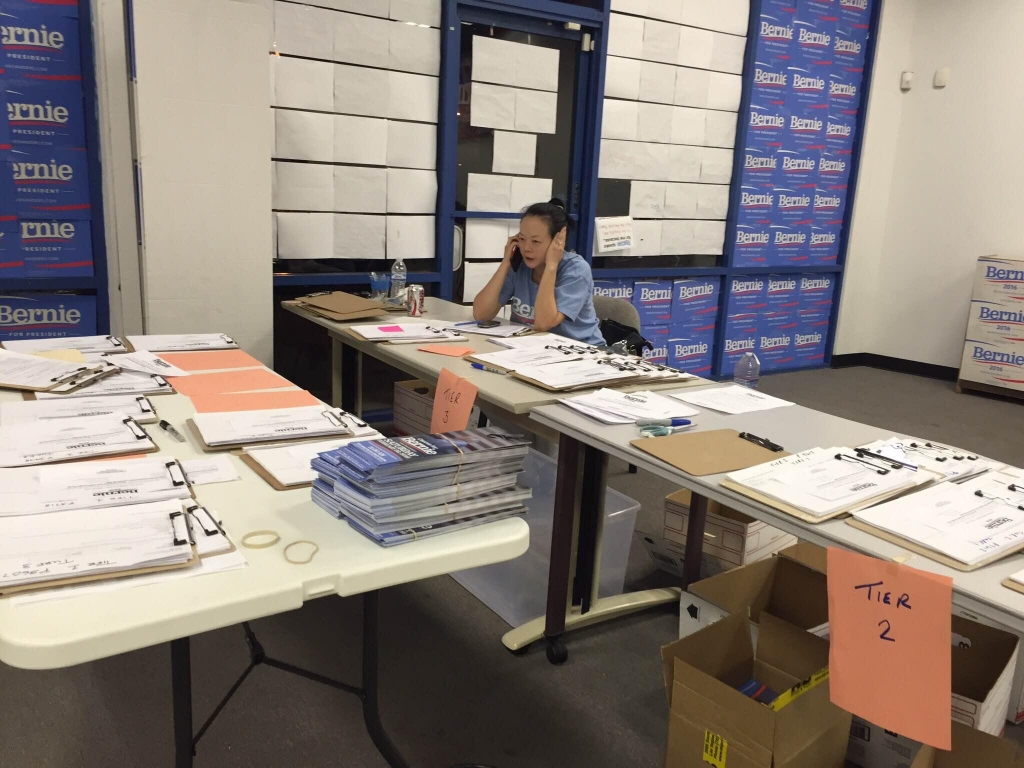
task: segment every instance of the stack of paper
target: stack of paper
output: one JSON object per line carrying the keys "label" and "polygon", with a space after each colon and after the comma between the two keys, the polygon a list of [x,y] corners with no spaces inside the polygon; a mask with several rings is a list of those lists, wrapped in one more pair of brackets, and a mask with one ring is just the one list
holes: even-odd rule
{"label": "stack of paper", "polygon": [[118,414],[77,419],[56,420],[10,426],[0,426],[0,467],[16,467],[51,463],[82,458],[156,451],[156,447],[145,430],[130,418],[123,418]]}
{"label": "stack of paper", "polygon": [[139,572],[186,567],[196,562],[197,555],[181,500],[170,500],[137,505],[99,508],[84,514],[77,510],[0,518],[0,592],[4,593],[29,588],[39,588]]}
{"label": "stack of paper", "polygon": [[481,327],[477,321],[465,321],[444,324],[443,328],[459,333],[467,333],[500,338],[513,337],[529,333],[533,330],[531,326],[514,323],[502,324],[491,327]]}
{"label": "stack of paper", "polygon": [[238,345],[228,335],[217,333],[209,334],[178,334],[156,335],[142,335],[126,336],[125,339],[133,351],[147,351],[151,352],[204,350],[235,349]]}
{"label": "stack of paper", "polygon": [[909,437],[894,437],[883,440],[876,441],[860,447],[858,450],[882,456],[909,467],[922,467],[937,474],[943,479],[959,483],[1003,466],[1001,462],[988,459],[973,453],[932,441]]}
{"label": "stack of paper", "polygon": [[174,459],[138,458],[126,460],[93,461],[49,466],[0,469],[0,516],[32,514],[75,509],[91,509],[115,505],[134,504],[169,499],[189,499],[191,495],[182,467]]}
{"label": "stack of paper", "polygon": [[607,383],[614,382],[623,383],[639,379],[640,375],[636,370],[628,369],[592,359],[583,359],[574,361],[531,366],[519,366],[512,375],[548,390],[555,391],[570,391],[576,389],[591,388]]}
{"label": "stack of paper", "polygon": [[2,343],[3,348],[22,353],[44,352],[60,350],[76,350],[83,353],[125,352],[125,348],[120,339],[112,336],[85,336],[83,337],[64,337],[39,339],[9,340]]}
{"label": "stack of paper", "polygon": [[353,436],[353,431],[339,409],[312,406],[307,407],[231,412],[195,413],[192,421],[205,446],[224,448],[262,442],[275,442],[331,436]]}
{"label": "stack of paper", "polygon": [[601,389],[594,392],[564,399],[562,403],[605,424],[631,424],[642,419],[669,419],[679,417],[683,418],[695,416],[699,411],[683,405],[676,400],[648,391],[625,393],[609,389]]}
{"label": "stack of paper", "polygon": [[147,397],[139,395],[112,395],[104,397],[81,397],[23,401],[0,402],[0,426],[4,426],[54,420],[84,418],[119,414],[123,417],[133,417],[140,425],[157,422],[157,414],[152,404]]}
{"label": "stack of paper", "polygon": [[348,439],[307,442],[290,445],[246,448],[242,459],[252,466],[253,462],[262,470],[261,475],[276,488],[281,489],[311,485],[316,476],[316,471],[311,467],[311,463],[319,454],[339,448],[351,442],[376,439],[384,436],[372,428],[360,435],[362,428],[356,427],[357,436]]}
{"label": "stack of paper", "polygon": [[358,337],[372,342],[403,342],[407,343],[420,342],[440,342],[462,340],[466,338],[458,333],[446,330],[440,325],[436,326],[420,323],[398,323],[390,322],[377,325],[366,325],[350,326],[349,331]]}
{"label": "stack of paper", "polygon": [[189,372],[183,370],[173,365],[152,352],[146,351],[138,351],[131,353],[108,354],[103,355],[103,359],[123,370],[127,370],[151,375],[155,374],[169,377],[188,376]]}
{"label": "stack of paper", "polygon": [[670,396],[699,407],[731,414],[739,414],[792,405],[790,401],[785,401],[743,386],[734,384],[732,385],[675,393]]}
{"label": "stack of paper", "polygon": [[819,523],[838,515],[863,509],[935,480],[936,476],[924,469],[913,470],[855,458],[854,450],[846,447],[816,448],[770,462],[728,474],[720,484],[811,523]]}
{"label": "stack of paper", "polygon": [[524,513],[522,502],[531,496],[530,490],[516,487],[515,482],[528,448],[528,439],[491,427],[449,433],[357,442],[319,455],[311,464],[318,474],[312,489],[312,500],[335,517],[346,519],[352,527],[385,547]]}
{"label": "stack of paper", "polygon": [[594,347],[584,342],[571,342],[564,337],[549,333],[532,333],[527,335],[508,337],[497,337],[490,339],[493,344],[510,349],[544,349],[547,345],[572,344],[582,347]]}
{"label": "stack of paper", "polygon": [[40,392],[35,396],[39,399],[48,399],[90,397],[114,395],[148,395],[171,394],[175,391],[163,376],[129,371],[122,371],[95,381],[84,387],[71,390],[60,387],[50,392]]}
{"label": "stack of paper", "polygon": [[545,365],[553,363],[562,363],[582,359],[585,354],[578,352],[573,352],[559,348],[533,347],[528,347],[520,349],[507,349],[495,352],[477,353],[467,356],[467,360],[471,362],[478,362],[487,366],[499,369],[505,372],[511,372],[523,367]]}
{"label": "stack of paper", "polygon": [[59,386],[77,387],[101,374],[103,366],[98,365],[67,362],[0,349],[0,387],[33,391],[42,391],[51,390]]}

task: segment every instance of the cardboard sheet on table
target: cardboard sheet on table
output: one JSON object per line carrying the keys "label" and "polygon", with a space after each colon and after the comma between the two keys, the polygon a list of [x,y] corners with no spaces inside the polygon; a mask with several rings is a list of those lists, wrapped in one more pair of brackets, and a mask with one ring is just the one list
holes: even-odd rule
{"label": "cardboard sheet on table", "polygon": [[189,397],[226,393],[245,392],[294,386],[290,381],[268,369],[253,369],[217,373],[195,374],[185,377],[176,377],[172,381],[178,392]]}
{"label": "cardboard sheet on table", "polygon": [[447,344],[428,344],[416,348],[420,351],[454,357],[461,357],[475,352],[474,348],[467,346],[454,346]]}
{"label": "cardboard sheet on table", "polygon": [[739,437],[738,431],[726,429],[676,434],[662,437],[636,439],[631,441],[631,445],[694,476],[702,476],[744,469],[791,455],[786,452],[774,452]]}
{"label": "cardboard sheet on table", "polygon": [[374,317],[387,313],[380,302],[339,291],[335,291],[324,295],[299,297],[298,301],[304,307],[315,313],[340,322]]}
{"label": "cardboard sheet on table", "polygon": [[241,461],[276,491],[283,491],[312,486],[312,481],[288,485],[284,485],[248,453],[239,451],[236,454]]}
{"label": "cardboard sheet on table", "polygon": [[211,413],[262,410],[322,405],[321,401],[307,391],[296,389],[268,392],[243,392],[228,394],[223,393],[195,395],[191,399],[196,413]]}
{"label": "cardboard sheet on table", "polygon": [[[830,634],[830,691],[832,703],[886,729],[942,749],[951,749],[951,725],[952,656],[950,640],[953,579],[829,546],[827,563]],[[891,596],[889,600],[875,599],[882,595]],[[907,706],[910,695],[914,705]]]}
{"label": "cardboard sheet on table", "polygon": [[262,366],[261,362],[242,350],[213,350],[207,351],[160,353],[160,357],[169,363],[181,369],[189,372],[258,367]]}

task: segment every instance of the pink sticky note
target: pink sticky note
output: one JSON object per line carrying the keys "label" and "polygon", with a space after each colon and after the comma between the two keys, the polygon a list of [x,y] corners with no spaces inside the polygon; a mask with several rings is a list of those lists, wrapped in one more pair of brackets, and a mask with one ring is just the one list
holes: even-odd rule
{"label": "pink sticky note", "polygon": [[378,327],[379,331],[387,333],[399,333],[402,331],[402,327],[399,325],[391,325],[389,326],[382,326]]}

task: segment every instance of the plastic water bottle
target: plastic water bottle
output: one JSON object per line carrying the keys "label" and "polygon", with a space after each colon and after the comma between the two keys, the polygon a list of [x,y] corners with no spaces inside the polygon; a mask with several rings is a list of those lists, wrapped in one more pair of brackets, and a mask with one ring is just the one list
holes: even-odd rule
{"label": "plastic water bottle", "polygon": [[390,296],[400,300],[404,300],[407,280],[407,268],[403,261],[400,257],[394,263],[391,269],[391,279]]}
{"label": "plastic water bottle", "polygon": [[746,352],[737,362],[734,369],[734,382],[741,385],[751,388],[756,389],[759,377],[760,367],[760,363],[756,355],[752,352]]}

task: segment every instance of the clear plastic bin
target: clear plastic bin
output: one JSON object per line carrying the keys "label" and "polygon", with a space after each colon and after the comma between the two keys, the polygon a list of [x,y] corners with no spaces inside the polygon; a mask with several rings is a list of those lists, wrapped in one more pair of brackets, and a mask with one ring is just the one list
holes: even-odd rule
{"label": "clear plastic bin", "polygon": [[[524,518],[530,526],[530,542],[528,552],[516,559],[451,574],[454,579],[510,625],[517,626],[545,614],[557,462],[532,449],[525,460],[519,483],[533,490],[533,497],[525,503],[530,512]],[[605,518],[602,541],[599,581],[599,596],[604,597],[622,594],[631,542],[639,503],[611,489],[607,489],[605,499]]]}

